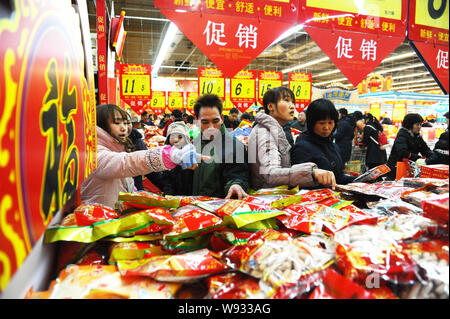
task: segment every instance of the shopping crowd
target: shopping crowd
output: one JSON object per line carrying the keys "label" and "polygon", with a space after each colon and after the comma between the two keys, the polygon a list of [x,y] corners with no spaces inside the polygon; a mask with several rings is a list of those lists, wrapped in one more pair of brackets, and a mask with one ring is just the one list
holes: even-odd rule
{"label": "shopping crowd", "polygon": [[[420,165],[427,164],[449,164],[448,123],[449,113],[444,114],[447,120],[447,130],[441,134],[433,150],[429,148],[420,133],[424,120],[420,114],[412,113],[406,115],[394,141],[389,156],[380,138],[383,132],[382,123],[389,123],[389,119],[378,120],[369,113],[363,114],[358,111],[350,113],[344,108],[338,110],[329,99],[316,99],[295,119],[294,94],[289,88],[280,87],[269,90],[263,97],[263,105],[254,116],[244,112],[239,120],[239,110],[231,109],[228,116],[224,116],[222,100],[213,94],[199,97],[194,107],[194,116],[184,114],[178,109],[162,118],[143,112],[140,117],[132,116],[116,105],[108,104],[97,106],[97,169],[82,183],[80,200],[115,207],[119,192],[131,192],[144,189],[143,176],[166,195],[207,196],[221,198],[245,198],[249,189],[271,188],[284,185],[306,189],[329,187],[334,189],[337,185],[350,183],[357,177],[345,169],[355,146],[366,149],[365,163],[368,169],[385,164],[391,169],[383,178],[389,180],[395,179],[397,163],[407,159]],[[146,126],[157,126],[165,137],[165,145],[148,149],[144,142],[144,130]],[[230,132],[239,127],[241,119],[252,124],[247,146]],[[195,123],[200,129],[200,134],[192,140],[189,131]],[[291,131],[298,131],[298,135],[294,138]]]}

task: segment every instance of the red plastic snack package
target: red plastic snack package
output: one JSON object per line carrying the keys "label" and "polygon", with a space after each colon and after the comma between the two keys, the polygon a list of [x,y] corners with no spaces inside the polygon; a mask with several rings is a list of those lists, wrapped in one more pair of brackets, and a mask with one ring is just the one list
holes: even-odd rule
{"label": "red plastic snack package", "polygon": [[164,239],[176,241],[181,239],[205,234],[224,227],[223,222],[221,218],[198,207],[191,205],[179,208],[176,212],[173,213],[173,218],[175,219],[175,223],[172,228],[163,232]]}
{"label": "red plastic snack package", "polygon": [[133,261],[118,261],[117,266],[122,276],[145,276],[153,278],[159,281],[176,282],[187,282],[197,280],[197,279],[222,272],[228,269],[229,267],[212,256],[208,249],[203,249],[183,254],[160,256]]}
{"label": "red plastic snack package", "polygon": [[209,290],[208,297],[212,299],[261,299],[265,297],[264,293],[261,290],[259,284],[259,280],[245,274],[237,272],[229,272],[222,274],[216,275],[209,277],[207,281]]}
{"label": "red plastic snack package", "polygon": [[180,203],[180,198],[168,198],[152,193],[144,191],[129,193],[119,193],[118,200],[121,202],[127,204],[124,206],[131,206],[131,207],[144,209],[154,207],[158,207],[175,208],[179,207]]}
{"label": "red plastic snack package", "polygon": [[375,297],[368,291],[356,283],[349,279],[341,275],[331,268],[327,268],[323,274],[322,280],[320,285],[314,289],[313,293],[310,295],[308,299],[374,299]]}
{"label": "red plastic snack package", "polygon": [[[332,257],[322,249],[311,246],[307,243],[296,239],[292,239],[289,235],[281,233],[271,229],[267,229],[256,233],[249,238],[246,244],[234,246],[220,253],[220,258],[231,267],[244,272],[256,278],[261,278],[269,286],[275,289],[283,284],[288,283],[297,282],[300,277],[305,274],[314,272],[328,267],[332,262]],[[274,291],[267,292],[268,296],[272,295]]]}
{"label": "red plastic snack package", "polygon": [[421,205],[423,210],[423,216],[432,219],[441,224],[445,225],[449,225],[449,197],[448,193],[444,195],[437,196],[431,199],[425,199],[421,201]]}
{"label": "red plastic snack package", "polygon": [[306,204],[297,204],[291,205],[283,210],[286,214],[285,216],[279,216],[277,217],[283,224],[287,228],[304,232],[309,234],[323,232],[331,235],[344,228],[356,224],[377,224],[378,218],[370,215],[360,210],[352,205],[347,205],[339,210],[316,203],[308,203]]}
{"label": "red plastic snack package", "polygon": [[410,282],[416,280],[415,265],[411,259],[383,227],[364,225],[354,225],[337,232],[334,236],[336,244],[336,262],[344,276],[357,282],[364,284],[366,281],[376,277],[385,280],[395,282]]}
{"label": "red plastic snack package", "polygon": [[96,222],[112,219],[118,218],[122,215],[114,210],[105,206],[98,204],[80,204],[73,212],[78,226],[89,226]]}

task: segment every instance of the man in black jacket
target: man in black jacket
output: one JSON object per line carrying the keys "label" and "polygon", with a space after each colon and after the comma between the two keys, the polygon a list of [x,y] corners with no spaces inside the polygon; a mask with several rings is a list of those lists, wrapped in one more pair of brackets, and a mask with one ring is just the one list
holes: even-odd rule
{"label": "man in black jacket", "polygon": [[224,118],[224,123],[225,127],[233,130],[237,128],[239,126],[240,122],[238,119],[239,111],[237,108],[233,108],[229,111],[229,115],[225,117]]}
{"label": "man in black jacket", "polygon": [[339,148],[340,153],[344,167],[346,163],[350,160],[352,151],[352,146],[354,137],[354,133],[356,125],[356,123],[352,116],[350,116],[345,108],[341,108],[338,112],[339,112],[339,119],[334,136],[335,141]]}

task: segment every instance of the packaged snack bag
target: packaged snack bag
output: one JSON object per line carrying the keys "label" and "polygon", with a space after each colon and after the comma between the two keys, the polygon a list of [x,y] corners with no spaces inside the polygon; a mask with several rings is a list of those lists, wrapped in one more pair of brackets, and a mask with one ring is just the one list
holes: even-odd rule
{"label": "packaged snack bag", "polygon": [[96,222],[98,222],[106,220],[119,218],[121,215],[114,210],[102,205],[98,204],[82,204],[76,208],[73,213],[76,221],[77,226],[89,226]]}
{"label": "packaged snack bag", "polygon": [[336,262],[344,276],[359,283],[363,284],[375,277],[396,283],[399,282],[410,282],[415,280],[415,266],[413,262],[398,243],[390,236],[389,232],[381,227],[365,225],[353,225],[337,232],[334,236],[336,244]]}
{"label": "packaged snack bag", "polygon": [[214,274],[222,272],[228,269],[226,265],[213,257],[208,249],[202,249],[182,254],[162,256],[153,257],[134,261],[118,261],[117,265],[122,276],[143,276],[150,277],[159,281],[172,282],[187,282],[192,281]]}
{"label": "packaged snack bag", "polygon": [[125,242],[113,243],[110,249],[109,263],[112,264],[120,260],[134,260],[147,258],[168,254],[162,248],[159,242],[158,241],[154,242]]}
{"label": "packaged snack bag", "polygon": [[248,194],[251,195],[257,196],[258,195],[283,195],[294,194],[298,192],[299,190],[298,186],[293,188],[290,188],[286,185],[285,185],[273,188],[264,188],[257,190],[249,190]]}
{"label": "packaged snack bag", "polygon": [[302,203],[314,202],[318,202],[339,194],[330,189],[319,189],[317,190],[308,191],[305,193],[301,194],[302,198]]}
{"label": "packaged snack bag", "polygon": [[44,240],[47,243],[63,240],[66,241],[74,241],[86,243],[90,243],[106,237],[126,233],[132,233],[145,227],[149,226],[153,223],[157,223],[159,225],[167,225],[171,226],[174,222],[171,216],[167,212],[160,208],[154,208],[152,209],[146,210],[121,216],[120,218],[105,220],[96,222],[89,226],[70,226],[75,219],[74,217],[67,217],[62,221],[61,225],[55,225],[49,226],[46,230]]}
{"label": "packaged snack bag", "polygon": [[224,227],[223,222],[221,218],[205,210],[193,205],[189,205],[180,208],[172,214],[175,221],[173,228],[163,231],[163,238],[167,240],[175,241],[190,237],[196,236],[208,233],[220,228]]}
{"label": "packaged snack bag", "polygon": [[417,274],[420,280],[409,286],[400,290],[399,297],[407,299],[449,299],[449,246],[448,241],[436,240],[422,242],[406,243],[401,244],[404,249],[411,257],[417,265]]}
{"label": "packaged snack bag", "polygon": [[448,192],[447,194],[434,197],[433,199],[426,199],[421,201],[421,205],[423,210],[423,216],[431,219],[441,224],[449,226],[449,197]]}
{"label": "packaged snack bag", "polygon": [[359,175],[353,182],[368,182],[376,180],[379,177],[391,171],[389,167],[385,164],[372,168],[363,174]]}
{"label": "packaged snack bag", "polygon": [[259,286],[259,280],[242,273],[234,272],[229,272],[222,274],[216,275],[209,277],[207,281],[209,290],[208,293],[208,298],[213,299],[262,299],[266,296],[261,290]]}
{"label": "packaged snack bag", "polygon": [[400,214],[409,214],[420,215],[422,214],[422,210],[416,206],[403,201],[395,200],[386,199],[366,204],[370,209],[363,209],[364,212],[373,215],[382,217],[395,215]]}
{"label": "packaged snack bag", "polygon": [[72,266],[67,268],[62,271],[50,290],[49,299],[79,299],[102,298],[127,299],[163,299],[172,298],[181,285],[174,283],[159,283],[149,278],[138,277],[128,278],[122,277],[118,271],[116,266],[111,265],[101,266]]}
{"label": "packaged snack bag", "polygon": [[301,276],[328,267],[332,262],[329,255],[319,248],[310,246],[306,243],[296,239],[292,239],[287,235],[268,229],[256,233],[249,238],[246,244],[234,246],[220,253],[220,258],[234,269],[242,271],[256,278],[261,278],[266,284],[274,289],[266,294],[270,297],[278,287],[284,284],[297,282]]}
{"label": "packaged snack bag", "polygon": [[161,245],[163,250],[167,253],[175,254],[178,253],[183,253],[191,251],[200,249],[207,248],[210,242],[212,235],[211,233],[203,235],[187,238],[178,241],[166,240],[161,240]]}
{"label": "packaged snack bag", "polygon": [[323,273],[322,281],[320,285],[314,289],[313,293],[309,297],[309,299],[374,299],[374,296],[370,292],[351,280],[341,275],[331,268],[327,268]]}
{"label": "packaged snack bag", "polygon": [[410,239],[417,239],[423,237],[433,237],[439,234],[439,225],[432,220],[419,215],[414,215],[394,215],[389,217],[385,219],[378,224],[379,228],[383,228],[393,240],[398,241],[404,241]]}
{"label": "packaged snack bag", "polygon": [[177,208],[180,204],[180,198],[173,198],[169,199],[165,197],[145,191],[140,192],[128,193],[119,193],[118,200],[132,207],[144,209],[154,207]]}

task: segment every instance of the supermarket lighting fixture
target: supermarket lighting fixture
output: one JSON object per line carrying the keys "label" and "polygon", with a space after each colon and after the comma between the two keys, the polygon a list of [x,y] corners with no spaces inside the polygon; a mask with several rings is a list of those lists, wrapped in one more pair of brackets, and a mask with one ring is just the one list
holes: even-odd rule
{"label": "supermarket lighting fixture", "polygon": [[325,61],[329,60],[329,57],[326,57],[318,59],[305,63],[306,64],[300,64],[296,66],[282,70],[281,72],[284,73],[291,72],[291,71],[303,68],[317,64]]}
{"label": "supermarket lighting fixture", "polygon": [[398,85],[402,85],[412,83],[429,82],[434,81],[432,82],[436,81],[432,78],[428,78],[430,79],[425,79],[417,80],[402,82],[395,83],[394,82],[393,87]]}
{"label": "supermarket lighting fixture", "polygon": [[416,73],[404,75],[400,76],[392,77],[392,80],[396,80],[404,78],[419,76],[425,75],[429,75],[429,72],[423,72],[419,73]]}
{"label": "supermarket lighting fixture", "polygon": [[395,56],[384,59],[381,63],[387,62],[404,58],[412,56],[414,56],[417,54],[414,52],[410,52],[408,53],[395,55]]}
{"label": "supermarket lighting fixture", "polygon": [[336,79],[328,81],[327,81],[316,83],[314,84],[317,85],[321,85],[330,83],[335,82],[346,80],[348,79],[344,77]]}
{"label": "supermarket lighting fixture", "polygon": [[[448,95],[436,94],[418,93],[410,92],[388,91],[383,92],[379,92],[369,93],[363,94],[358,97],[363,98],[367,98],[371,99],[380,100],[380,99],[393,101],[396,100],[403,100],[436,101],[448,101]],[[421,90],[432,89],[434,88],[421,88]]]}
{"label": "supermarket lighting fixture", "polygon": [[157,57],[154,64],[152,66],[152,76],[156,77],[163,61],[178,30],[177,26],[174,23],[170,22],[169,26],[163,38],[164,39],[159,49]]}
{"label": "supermarket lighting fixture", "polygon": [[433,86],[437,86],[436,84],[430,83],[421,83],[423,84],[409,85],[397,87],[396,87],[391,88],[397,90],[404,89],[412,88],[416,87]]}

